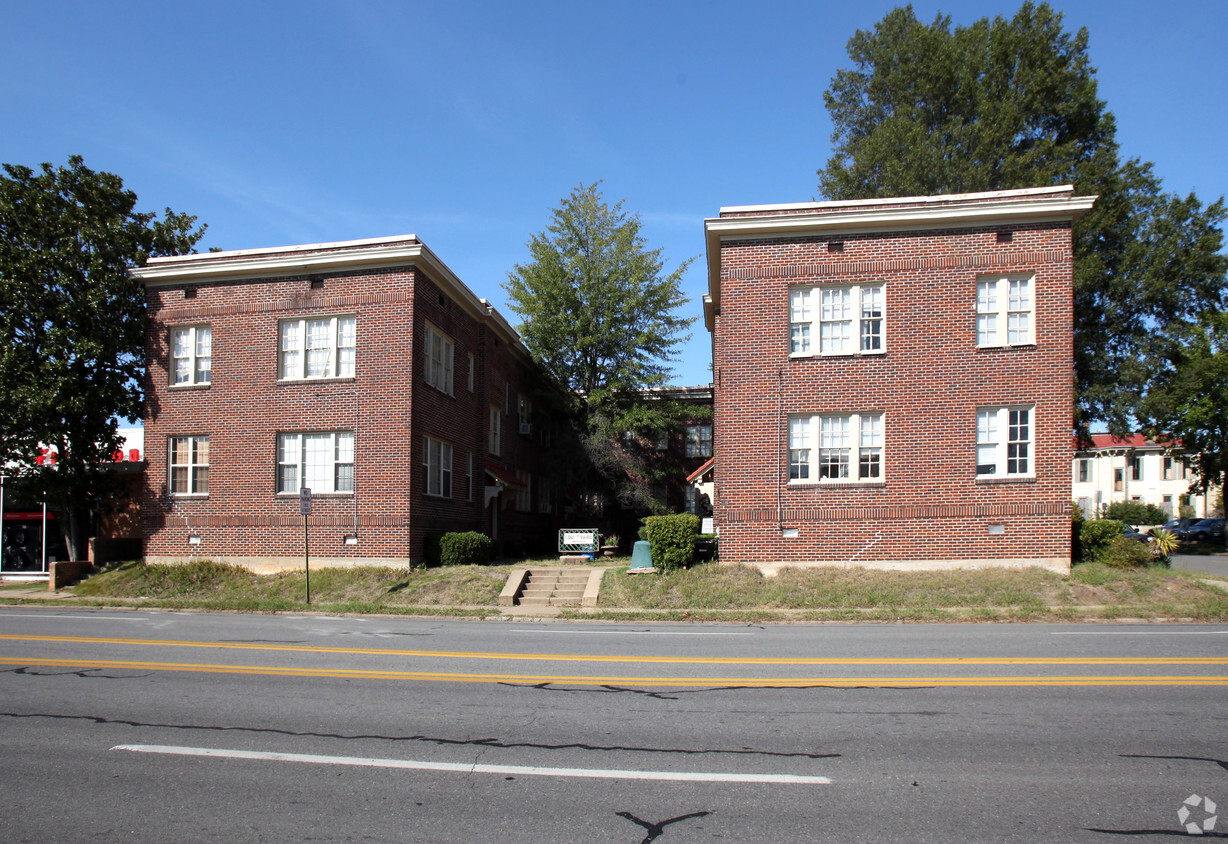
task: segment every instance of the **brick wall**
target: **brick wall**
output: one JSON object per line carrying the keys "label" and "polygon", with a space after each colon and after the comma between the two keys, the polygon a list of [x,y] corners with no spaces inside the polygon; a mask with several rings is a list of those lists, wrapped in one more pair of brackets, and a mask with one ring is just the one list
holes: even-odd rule
{"label": "brick wall", "polygon": [[[537,377],[529,361],[504,338],[500,339],[471,295],[462,301],[420,267],[410,266],[243,279],[203,280],[148,285],[148,368],[145,428],[147,460],[143,513],[146,559],[164,561],[203,557],[238,562],[260,570],[294,567],[303,563],[303,525],[297,494],[277,494],[277,440],[281,432],[354,431],[354,493],[315,494],[309,524],[312,565],[403,564],[420,559],[426,534],[460,529],[490,532],[490,511],[485,505],[488,401],[493,390],[502,406],[505,382],[514,392]],[[278,379],[279,319],[336,315],[355,316],[356,360],[354,377],[294,380]],[[170,330],[175,326],[210,324],[212,332],[212,376],[208,386],[169,386]],[[169,495],[168,438],[206,434],[210,440],[209,493],[203,496]],[[454,341],[454,370],[451,396],[426,383],[423,341],[426,320]],[[425,495],[424,446],[427,435],[453,446],[451,498]],[[547,474],[549,449],[519,444],[502,458],[512,467]],[[550,536],[550,517],[520,519],[515,528]],[[472,455],[472,500],[466,500],[467,455]],[[511,422],[505,417],[504,442],[513,442],[514,405]],[[475,361],[474,390],[468,390],[469,354]]]}
{"label": "brick wall", "polygon": [[[1070,434],[1072,416],[1071,255],[1070,223],[1054,222],[977,228],[724,240],[720,245],[720,311],[714,319],[716,396],[717,516],[723,561],[813,564],[855,563],[924,567],[1034,563],[1060,569],[1069,566]],[[836,283],[885,285],[885,354],[789,358],[789,293],[791,286]],[[829,414],[878,411],[884,416],[884,469],[881,483],[788,483],[788,417],[797,413]],[[1035,345],[1014,348],[977,349],[975,304],[977,277],[990,273],[1034,273]],[[975,477],[977,407],[1013,404],[1034,405],[1034,478],[989,481]],[[843,243],[842,251],[829,251],[829,242]]]}

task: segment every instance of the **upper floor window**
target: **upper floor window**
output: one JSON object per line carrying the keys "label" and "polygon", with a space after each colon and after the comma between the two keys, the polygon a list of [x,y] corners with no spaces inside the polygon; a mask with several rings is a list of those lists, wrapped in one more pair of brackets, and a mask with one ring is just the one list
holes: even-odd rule
{"label": "upper floor window", "polygon": [[1185,466],[1183,461],[1179,458],[1170,456],[1163,457],[1163,480],[1181,480],[1185,478]]}
{"label": "upper floor window", "polygon": [[353,377],[355,373],[356,341],[356,318],[345,316],[280,320],[279,324],[280,342],[280,378],[289,380],[343,377]]}
{"label": "upper floor window", "polygon": [[339,493],[352,493],[354,488],[354,439],[352,431],[329,431],[325,432],[285,433],[278,436],[278,459],[277,490],[279,494],[297,493],[303,486],[318,494]]}
{"label": "upper floor window", "polygon": [[488,449],[491,454],[497,456],[501,455],[501,429],[502,411],[496,406],[492,405],[489,409],[489,418]]}
{"label": "upper floor window", "polygon": [[171,328],[171,385],[208,384],[211,380],[211,325],[197,325]]}
{"label": "upper floor window", "polygon": [[449,395],[453,395],[453,379],[454,345],[452,339],[441,332],[431,322],[426,322],[424,334],[425,340],[425,377],[426,383]]}
{"label": "upper floor window", "polygon": [[425,495],[447,498],[452,498],[452,480],[453,446],[426,435],[425,440],[423,461],[425,477],[424,490]]}
{"label": "upper floor window", "polygon": [[1090,473],[1091,460],[1088,458],[1081,458],[1077,460],[1078,472],[1078,482],[1083,483],[1089,483],[1091,471]]}
{"label": "upper floor window", "polygon": [[977,283],[976,311],[977,315],[977,346],[984,347],[1025,345],[1033,343],[1034,301],[1033,278],[1029,276],[1004,276],[979,279]]}
{"label": "upper floor window", "polygon": [[791,482],[878,481],[883,478],[883,414],[823,415],[792,415],[789,420],[789,478]]}
{"label": "upper floor window", "polygon": [[518,403],[517,407],[518,413],[519,433],[523,435],[531,435],[532,431],[532,407],[531,400],[527,397],[523,395],[518,395]]}
{"label": "upper floor window", "polygon": [[1131,475],[1130,479],[1133,481],[1143,481],[1143,458],[1139,455],[1133,455],[1130,460],[1130,469]]}
{"label": "upper floor window", "polygon": [[475,357],[474,353],[468,353],[468,372],[467,387],[469,392],[474,392],[475,388],[475,374],[476,372]]}
{"label": "upper floor window", "polygon": [[1029,476],[1033,474],[1031,455],[1032,433],[1032,407],[997,407],[978,409],[977,418],[976,475],[981,476],[1001,476],[1012,477]]}
{"label": "upper floor window", "polygon": [[209,491],[209,436],[183,436],[171,437],[169,441],[169,469],[170,491],[172,495],[206,495]]}
{"label": "upper floor window", "polygon": [[708,457],[712,455],[712,425],[692,425],[686,427],[686,434],[685,457]]}
{"label": "upper floor window", "polygon": [[795,287],[790,290],[790,353],[797,356],[814,355],[832,355],[882,352],[884,348],[884,286],[878,285]]}
{"label": "upper floor window", "polygon": [[542,476],[538,480],[538,511],[541,513],[548,513],[552,512],[552,485],[549,477]]}

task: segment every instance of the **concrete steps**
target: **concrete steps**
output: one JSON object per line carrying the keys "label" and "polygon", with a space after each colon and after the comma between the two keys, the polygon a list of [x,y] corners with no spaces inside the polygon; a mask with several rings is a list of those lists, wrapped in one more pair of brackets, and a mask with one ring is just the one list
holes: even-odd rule
{"label": "concrete steps", "polygon": [[576,606],[596,606],[603,570],[587,567],[535,568],[529,569],[517,569],[512,572],[500,597],[500,606],[545,607]]}

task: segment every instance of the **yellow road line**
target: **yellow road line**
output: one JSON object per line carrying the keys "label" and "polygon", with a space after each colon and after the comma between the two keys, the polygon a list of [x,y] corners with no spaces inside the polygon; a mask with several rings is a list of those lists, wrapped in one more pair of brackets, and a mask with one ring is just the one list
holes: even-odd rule
{"label": "yellow road line", "polygon": [[288,645],[264,643],[204,642],[200,641],[0,634],[0,640],[63,643],[222,649],[464,659],[547,661],[599,663],[624,662],[662,664],[781,665],[1228,665],[1228,656],[1222,657],[944,657],[922,658],[862,657],[730,657],[556,654],[412,650]]}
{"label": "yellow road line", "polygon": [[90,670],[110,669],[195,672],[294,677],[517,684],[560,684],[594,686],[679,687],[793,687],[841,687],[1022,686],[1228,686],[1228,676],[1065,676],[1043,677],[1011,676],[952,677],[797,677],[775,678],[708,677],[582,676],[558,675],[490,674],[284,667],[131,661],[96,661],[77,659],[25,659],[0,657],[0,664],[34,667],[69,667]]}

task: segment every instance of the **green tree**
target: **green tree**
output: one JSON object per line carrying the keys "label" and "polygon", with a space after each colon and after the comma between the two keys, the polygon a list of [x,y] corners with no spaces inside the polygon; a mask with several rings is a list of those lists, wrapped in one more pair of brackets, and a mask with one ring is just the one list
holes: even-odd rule
{"label": "green tree", "polygon": [[[115,491],[114,477],[103,468],[120,444],[118,418],[139,418],[143,411],[142,379],[145,365],[145,295],[142,283],[129,277],[128,270],[153,256],[189,252],[205,230],[192,228],[196,218],[166,209],[164,218],[134,210],[137,198],[116,175],[87,169],[80,157],[71,157],[66,168],[43,164],[40,171],[7,163],[0,179],[0,398],[7,419],[0,431],[0,463],[17,464],[25,488],[46,494],[49,505],[61,511],[67,549],[74,559],[84,559],[90,514],[105,506]],[[40,443],[59,451],[55,466],[37,466],[32,459]]]}
{"label": "green tree", "polygon": [[527,348],[553,380],[566,388],[568,402],[591,465],[622,504],[639,509],[654,509],[651,491],[661,470],[653,458],[655,441],[675,428],[683,410],[674,402],[649,398],[645,392],[664,385],[692,319],[677,314],[688,301],[681,291],[681,279],[692,258],[667,273],[661,250],[647,248],[638,216],[625,212],[621,201],[611,205],[603,200],[598,183],[579,186],[553,210],[549,226],[529,239],[530,261],[514,266],[505,285],[510,306],[523,320],[518,329]]}
{"label": "green tree", "polygon": [[1087,55],[1088,31],[1065,32],[1061,15],[1046,4],[1025,3],[1011,20],[986,18],[952,30],[950,17],[940,15],[927,25],[918,21],[910,5],[890,12],[870,31],[858,31],[847,44],[853,68],[839,71],[824,96],[833,124],[834,153],[820,174],[820,190],[832,200],[966,192],[1072,184],[1080,195],[1099,195],[1094,209],[1074,224],[1074,255],[1076,426],[1082,430],[1095,419],[1122,435],[1137,424],[1139,405],[1152,379],[1147,348],[1156,332],[1167,333],[1174,299],[1193,306],[1220,307],[1225,277],[1202,271],[1216,260],[1203,233],[1207,221],[1223,217],[1217,204],[1205,210],[1193,195],[1183,200],[1163,194],[1150,163],[1120,159],[1113,116],[1098,97],[1095,75]]}

